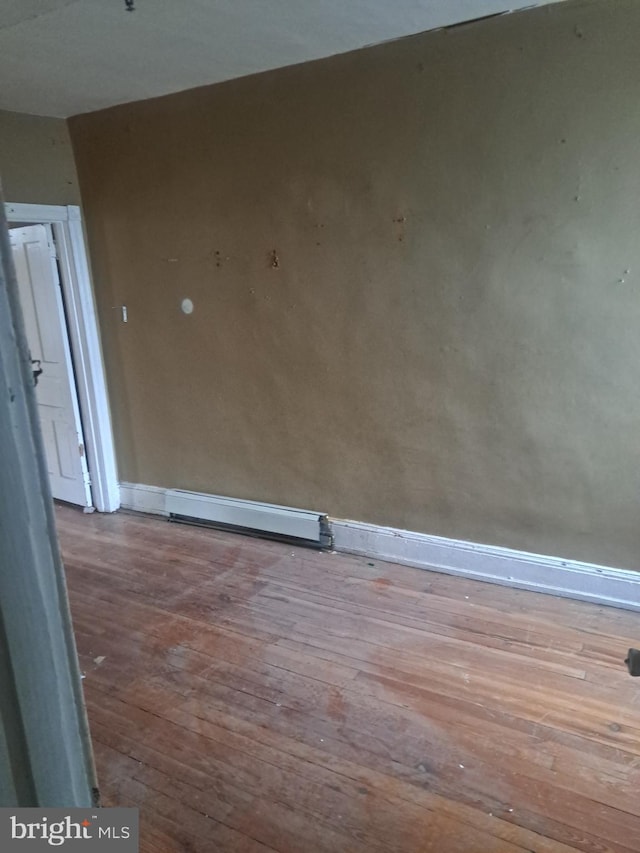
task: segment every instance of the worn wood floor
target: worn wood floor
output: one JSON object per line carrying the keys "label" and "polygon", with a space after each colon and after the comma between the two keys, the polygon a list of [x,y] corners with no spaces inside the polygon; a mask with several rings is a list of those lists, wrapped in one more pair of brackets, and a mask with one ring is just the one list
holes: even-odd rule
{"label": "worn wood floor", "polygon": [[140,806],[143,851],[335,853],[493,853],[640,852],[640,681],[627,675],[622,662],[628,646],[640,644],[640,615],[348,556],[320,553],[129,514],[88,516],[69,508],[58,508],[58,520],[104,804]]}

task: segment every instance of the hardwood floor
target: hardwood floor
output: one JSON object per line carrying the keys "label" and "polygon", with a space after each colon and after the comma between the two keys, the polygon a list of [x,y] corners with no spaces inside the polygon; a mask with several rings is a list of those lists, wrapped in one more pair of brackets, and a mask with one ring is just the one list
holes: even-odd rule
{"label": "hardwood floor", "polygon": [[362,558],[324,553],[127,514],[89,516],[61,506],[57,515],[102,794],[105,805],[137,805],[141,812],[141,851],[329,853],[513,853],[517,851],[627,853],[640,851],[640,679],[631,679],[622,662],[628,648],[640,643],[640,617],[632,613],[475,582]]}

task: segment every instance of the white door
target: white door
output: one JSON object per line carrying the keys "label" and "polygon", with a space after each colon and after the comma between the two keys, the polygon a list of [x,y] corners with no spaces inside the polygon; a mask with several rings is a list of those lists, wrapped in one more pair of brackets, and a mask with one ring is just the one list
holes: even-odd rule
{"label": "white door", "polygon": [[53,497],[71,503],[87,507],[92,505],[91,491],[70,349],[67,334],[62,295],[57,268],[52,230],[50,225],[32,225],[25,227],[11,229],[10,233],[22,309],[32,358],[40,361],[41,375],[37,378],[36,395]]}

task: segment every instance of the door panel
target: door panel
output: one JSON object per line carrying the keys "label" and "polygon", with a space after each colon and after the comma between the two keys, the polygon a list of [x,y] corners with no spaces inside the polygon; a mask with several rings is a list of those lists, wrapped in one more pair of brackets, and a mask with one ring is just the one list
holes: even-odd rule
{"label": "door panel", "polygon": [[83,506],[92,506],[80,416],[64,315],[62,297],[54,255],[53,238],[50,226],[33,225],[10,230],[11,240],[26,331],[32,358],[39,360],[42,371],[35,388],[53,497]]}

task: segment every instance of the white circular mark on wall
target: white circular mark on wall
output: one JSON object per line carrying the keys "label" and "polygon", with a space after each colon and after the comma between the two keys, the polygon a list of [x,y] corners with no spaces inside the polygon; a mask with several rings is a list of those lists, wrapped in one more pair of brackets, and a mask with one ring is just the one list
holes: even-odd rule
{"label": "white circular mark on wall", "polygon": [[181,303],[181,309],[184,314],[190,314],[194,311],[194,306],[192,300],[188,298],[184,298]]}

